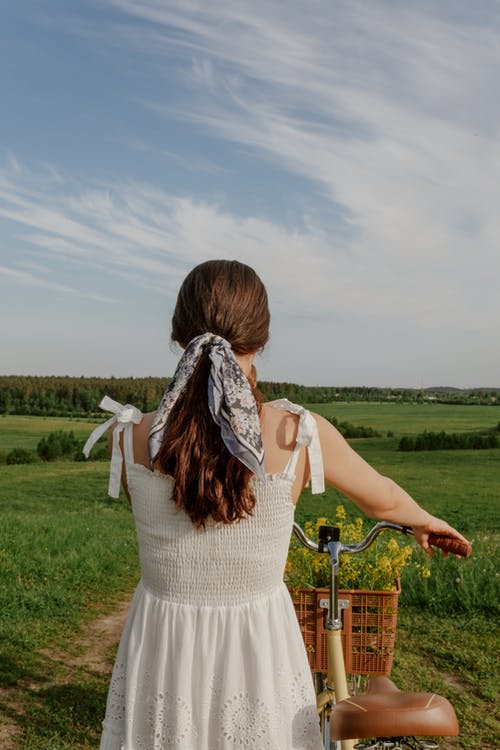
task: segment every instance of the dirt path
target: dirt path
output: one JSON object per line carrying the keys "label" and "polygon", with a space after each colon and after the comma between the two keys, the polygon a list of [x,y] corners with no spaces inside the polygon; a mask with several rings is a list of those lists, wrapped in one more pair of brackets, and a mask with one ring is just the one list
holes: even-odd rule
{"label": "dirt path", "polygon": [[[130,597],[123,601],[113,613],[101,616],[87,623],[84,627],[84,633],[79,636],[78,643],[80,653],[75,656],[67,652],[41,648],[40,653],[52,661],[67,668],[68,672],[66,679],[56,684],[62,684],[70,679],[72,671],[83,668],[88,673],[102,674],[108,671],[112,665],[109,659],[109,652],[119,639],[124,625],[130,602]],[[33,689],[36,689],[37,683],[33,683]],[[43,687],[47,687],[47,683],[43,683]]]}
{"label": "dirt path", "polygon": [[17,716],[21,718],[24,714],[26,697],[31,693],[36,693],[51,687],[69,683],[76,672],[90,675],[102,675],[110,672],[112,667],[110,652],[119,640],[125,621],[130,602],[130,596],[110,614],[100,616],[85,625],[83,633],[78,636],[78,654],[72,653],[71,646],[69,650],[43,649],[39,651],[51,667],[56,667],[60,677],[54,682],[40,681],[21,681],[14,687],[0,689],[0,705],[4,707],[9,718],[4,719],[0,713],[0,749],[5,750],[16,750],[16,737],[20,730],[19,723],[10,717]]}

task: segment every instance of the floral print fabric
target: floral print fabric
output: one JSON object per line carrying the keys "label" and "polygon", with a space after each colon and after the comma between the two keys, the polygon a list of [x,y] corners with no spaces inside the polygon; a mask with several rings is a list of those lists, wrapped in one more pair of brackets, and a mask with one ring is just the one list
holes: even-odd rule
{"label": "floral print fabric", "polygon": [[149,435],[149,450],[151,466],[153,466],[161,446],[169,416],[178,398],[184,391],[203,353],[208,350],[211,363],[207,394],[209,410],[215,422],[220,428],[222,439],[228,450],[255,474],[260,479],[264,479],[264,454],[262,442],[260,422],[255,398],[248,380],[235,358],[230,343],[223,338],[211,333],[205,333],[191,340],[187,346],[179,362],[173,377],[161,401]]}

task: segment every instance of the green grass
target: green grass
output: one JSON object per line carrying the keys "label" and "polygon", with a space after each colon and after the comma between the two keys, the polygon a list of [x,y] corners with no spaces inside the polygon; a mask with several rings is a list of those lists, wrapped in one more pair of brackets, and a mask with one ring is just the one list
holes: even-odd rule
{"label": "green grass", "polygon": [[[500,569],[499,518],[500,450],[476,451],[440,451],[425,453],[397,453],[391,439],[351,440],[360,454],[382,473],[390,476],[412,494],[419,503],[432,513],[444,518],[470,538],[473,544],[473,556],[468,560],[445,559],[437,552],[431,563],[432,575],[430,579],[421,579],[412,567],[403,572],[403,605],[422,606],[437,615],[448,616],[452,612],[460,614],[481,612],[485,617],[498,614],[499,600],[499,578],[496,572]],[[363,515],[340,492],[328,487],[324,495],[318,497],[305,490],[297,507],[296,518],[299,522],[316,519],[320,514],[331,518],[337,504],[345,504],[348,514]],[[418,549],[415,556],[423,561],[428,560]]]}
{"label": "green grass", "polygon": [[[431,560],[415,546],[414,560],[429,565],[432,573],[430,579],[422,579],[412,565],[403,571],[403,590],[402,603],[407,606],[424,606],[426,610],[440,616],[448,617],[452,614],[489,617],[499,615],[499,579],[497,572],[500,568],[498,521],[498,506],[490,502],[488,491],[483,497],[477,492],[472,503],[468,494],[462,499],[454,494],[448,496],[445,488],[436,498],[430,492],[425,505],[430,512],[444,517],[466,533],[473,543],[473,555],[467,560],[457,560],[452,557],[444,558],[438,551]],[[297,506],[296,519],[299,523],[309,520],[313,521],[319,516],[326,516],[333,521],[335,508],[339,504],[343,504],[350,516],[363,514],[334,489],[328,487],[323,496],[312,496],[309,490],[305,490]],[[496,480],[494,470],[491,477],[491,484]],[[494,488],[490,486],[489,491],[493,497]],[[498,483],[498,466],[496,471]]]}
{"label": "green grass", "polygon": [[[383,474],[391,477],[413,495],[417,501],[433,513],[444,516],[451,524],[456,524],[466,533],[484,529],[499,531],[500,450],[466,451],[442,451],[415,453],[400,453],[396,451],[394,441],[389,439],[351,440],[351,445],[372,465]],[[301,508],[311,516],[317,516],[317,498],[304,492]],[[338,492],[328,489],[327,493],[334,500],[342,497]]]}
{"label": "green grass", "polygon": [[104,463],[61,463],[0,467],[1,496],[0,505],[0,647],[2,663],[0,685],[8,685],[21,678],[34,677],[43,666],[38,650],[54,642],[62,643],[73,638],[83,620],[93,614],[88,608],[91,603],[116,602],[137,578],[137,557],[132,515],[126,503],[110,500],[106,494],[108,466]]}
{"label": "green grass", "polygon": [[440,694],[448,698],[454,707],[459,720],[460,736],[446,742],[445,747],[461,750],[496,750],[500,745],[500,726],[497,709],[499,697],[498,684],[498,651],[499,629],[495,623],[481,617],[446,617],[431,615],[427,612],[402,607],[399,611],[394,664],[391,677],[401,689],[410,691],[419,689]]}
{"label": "green grass", "polygon": [[60,430],[73,431],[76,437],[83,439],[87,437],[92,427],[88,420],[56,417],[38,417],[22,416],[0,415],[0,453],[6,454],[15,448],[22,448],[35,451],[38,443],[42,437],[46,437],[48,433]]}
{"label": "green grass", "polygon": [[[22,705],[0,697],[0,715],[17,724],[20,730],[17,748],[21,750],[82,750],[96,747],[110,675],[89,674],[84,670],[67,670],[53,652],[73,652],[87,622],[103,612],[110,612],[133,588],[139,576],[135,532],[128,503],[109,499],[107,495],[108,462],[77,463],[56,462],[22,466],[0,466],[0,688],[15,696]],[[53,430],[52,420],[47,420],[47,431]]]}
{"label": "green grass", "polygon": [[383,432],[390,430],[402,435],[418,433],[424,430],[435,431],[459,432],[478,429],[489,429],[495,427],[500,420],[500,406],[453,405],[426,403],[422,404],[402,403],[375,403],[365,402],[329,404],[308,404],[306,407],[325,416],[334,416],[341,420],[346,420],[356,425],[365,425]]}
{"label": "green grass", "polygon": [[8,718],[16,718],[22,732],[14,746],[16,750],[94,750],[98,747],[100,732],[100,721],[105,703],[109,680],[107,675],[89,675],[81,672],[71,675],[71,680],[61,684],[49,685],[27,693],[24,710],[21,714],[12,716],[12,710],[7,713]]}
{"label": "green grass", "polygon": [[[108,464],[56,462],[17,466],[0,465],[0,687],[23,695],[19,706],[0,700],[0,711],[20,726],[19,750],[87,750],[96,746],[109,677],[77,669],[68,674],[58,661],[47,657],[47,649],[74,650],[87,622],[103,611],[111,612],[119,600],[130,593],[139,573],[132,516],[127,503],[107,498]],[[492,614],[498,606],[498,498],[500,482],[500,450],[397,453],[398,434],[439,429],[462,431],[496,426],[500,413],[495,407],[354,403],[332,405],[330,413],[355,424],[371,425],[383,434],[392,429],[395,437],[352,441],[355,448],[374,466],[406,487],[423,505],[465,531],[475,542],[472,560],[458,561],[435,556],[432,579],[416,581],[407,576],[404,580],[393,677],[405,688],[439,690],[457,706],[463,735],[452,747],[474,750],[500,747],[500,735],[493,714],[498,697],[495,676],[498,672],[498,627]],[[41,437],[57,429],[71,429],[83,439],[94,426],[84,421],[55,418],[5,417],[0,418],[0,452],[22,447],[33,450]],[[338,492],[329,488],[323,497],[304,492],[297,510],[298,521],[330,513],[340,501],[353,508]],[[315,410],[328,413],[330,405],[321,405]]]}

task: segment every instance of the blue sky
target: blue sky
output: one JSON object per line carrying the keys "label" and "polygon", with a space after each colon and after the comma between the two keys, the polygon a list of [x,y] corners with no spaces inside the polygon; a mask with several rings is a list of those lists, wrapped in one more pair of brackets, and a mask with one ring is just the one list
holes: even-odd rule
{"label": "blue sky", "polygon": [[500,386],[500,270],[498,193],[500,181],[500,7],[497,1],[356,0],[268,1],[210,0],[23,0],[3,8],[0,53],[2,112],[0,119],[0,296],[2,311],[0,373],[138,376],[171,375],[179,352],[169,342],[169,321],[180,282],[190,268],[207,258],[236,258],[254,266],[268,287],[272,317],[272,339],[257,363],[261,378],[315,384],[405,386]]}

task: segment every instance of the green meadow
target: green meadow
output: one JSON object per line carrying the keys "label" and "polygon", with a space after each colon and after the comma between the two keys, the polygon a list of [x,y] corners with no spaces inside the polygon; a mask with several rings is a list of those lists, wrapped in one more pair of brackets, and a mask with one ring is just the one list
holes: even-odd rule
{"label": "green meadow", "polygon": [[341,420],[347,420],[357,425],[361,424],[372,427],[380,431],[394,431],[400,435],[417,433],[425,430],[432,431],[444,430],[448,432],[493,428],[500,420],[500,409],[495,406],[480,406],[474,405],[466,406],[427,402],[421,403],[353,402],[351,403],[308,404],[308,408],[327,417],[334,416]]}
{"label": "green meadow", "polygon": [[[86,750],[97,746],[115,643],[107,651],[105,669],[91,669],[84,661],[86,640],[96,619],[113,613],[131,594],[139,575],[132,515],[126,501],[107,498],[108,463],[63,461],[6,466],[2,459],[14,446],[34,451],[40,438],[55,430],[71,430],[82,440],[95,425],[82,419],[0,416],[0,717],[0,745],[7,750]],[[475,543],[472,558],[466,561],[435,556],[431,563],[432,575],[423,581],[409,568],[403,576],[393,679],[404,689],[427,690],[443,693],[454,703],[461,725],[461,737],[442,746],[475,750],[500,747],[500,730],[494,714],[498,701],[498,570],[500,449],[399,453],[397,447],[400,436],[424,431],[463,431],[495,428],[500,419],[498,406],[448,406],[441,404],[334,403],[310,406],[322,414],[377,429],[382,437],[351,441],[354,448],[379,470],[405,486],[425,507],[459,527]],[[331,514],[340,501],[353,513],[352,504],[330,488],[323,496],[312,496],[306,489],[296,511],[298,521]]]}
{"label": "green meadow", "polygon": [[71,418],[49,417],[38,417],[22,416],[0,415],[0,458],[15,448],[22,448],[35,451],[39,441],[49,433],[58,430],[73,431],[77,438],[86,439],[93,425],[87,420]]}

